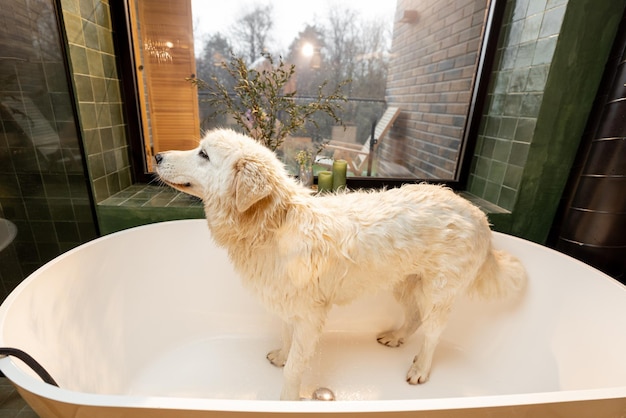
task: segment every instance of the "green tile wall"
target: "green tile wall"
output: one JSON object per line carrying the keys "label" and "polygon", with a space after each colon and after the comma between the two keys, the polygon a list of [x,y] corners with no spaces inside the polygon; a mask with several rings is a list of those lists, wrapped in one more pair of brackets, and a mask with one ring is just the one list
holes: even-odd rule
{"label": "green tile wall", "polygon": [[496,60],[479,134],[468,185],[468,192],[508,210],[513,210],[516,202],[524,168],[532,141],[554,52],[568,0],[508,0],[505,14],[504,25],[501,31]]}
{"label": "green tile wall", "polygon": [[25,0],[1,1],[0,14],[0,78],[0,218],[6,218],[17,226],[17,235],[12,243],[0,250],[0,301],[30,273],[61,253],[96,237],[97,231],[80,145],[80,137],[72,104],[72,97],[67,75],[54,0],[29,1]]}
{"label": "green tile wall", "polygon": [[128,145],[123,117],[119,75],[116,66],[116,58],[113,43],[109,5],[107,0],[61,0],[65,30],[69,47],[70,60],[78,105],[79,115],[89,173],[96,202],[99,203],[132,184]]}

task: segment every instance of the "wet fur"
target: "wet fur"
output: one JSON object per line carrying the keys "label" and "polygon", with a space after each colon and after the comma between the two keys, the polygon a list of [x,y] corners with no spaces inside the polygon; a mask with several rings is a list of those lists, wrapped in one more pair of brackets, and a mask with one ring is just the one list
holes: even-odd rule
{"label": "wet fur", "polygon": [[449,315],[453,303],[459,294],[467,292],[488,296],[502,296],[518,292],[524,285],[526,274],[520,262],[512,256],[492,248],[491,233],[486,217],[479,209],[447,188],[428,184],[410,185],[385,191],[362,191],[321,196],[314,196],[287,174],[282,164],[273,153],[252,139],[229,130],[215,130],[207,134],[198,148],[190,151],[170,151],[157,155],[157,173],[165,183],[203,200],[209,228],[217,244],[226,248],[233,263],[245,282],[269,309],[284,320],[283,345],[266,356],[273,365],[284,366],[284,383],[280,399],[299,400],[302,375],[317,346],[328,313],[333,304],[347,304],[362,294],[382,288],[392,288],[405,313],[404,323],[400,328],[380,333],[377,342],[392,347],[399,346],[421,326],[425,338],[405,378],[411,385],[428,381],[434,352]]}

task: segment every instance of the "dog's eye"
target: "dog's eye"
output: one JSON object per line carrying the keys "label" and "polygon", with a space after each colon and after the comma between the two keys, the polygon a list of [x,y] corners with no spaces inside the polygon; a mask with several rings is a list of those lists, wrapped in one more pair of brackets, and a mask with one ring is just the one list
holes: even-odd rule
{"label": "dog's eye", "polygon": [[198,154],[199,156],[208,161],[210,161],[210,159],[207,153],[202,149],[201,149]]}

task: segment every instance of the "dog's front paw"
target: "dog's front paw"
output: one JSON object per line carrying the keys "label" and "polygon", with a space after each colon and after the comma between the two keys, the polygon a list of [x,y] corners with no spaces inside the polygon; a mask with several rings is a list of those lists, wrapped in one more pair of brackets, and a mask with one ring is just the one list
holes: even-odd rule
{"label": "dog's front paw", "polygon": [[279,367],[283,367],[285,364],[287,359],[287,355],[283,354],[283,350],[279,349],[277,349],[269,352],[266,357],[273,365]]}
{"label": "dog's front paw", "polygon": [[397,347],[401,346],[404,342],[404,338],[397,335],[395,331],[389,331],[381,334],[377,337],[377,341],[381,344],[390,347]]}
{"label": "dog's front paw", "polygon": [[414,358],[413,363],[407,373],[406,380],[409,384],[415,385],[424,383],[428,381],[430,372],[429,368],[425,369],[420,363],[419,359],[419,355]]}

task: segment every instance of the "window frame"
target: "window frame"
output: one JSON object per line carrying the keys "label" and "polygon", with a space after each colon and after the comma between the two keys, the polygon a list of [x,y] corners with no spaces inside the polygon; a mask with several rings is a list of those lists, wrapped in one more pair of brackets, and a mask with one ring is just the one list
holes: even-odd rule
{"label": "window frame", "polygon": [[[349,188],[385,188],[398,187],[406,183],[432,182],[446,185],[456,190],[465,190],[468,180],[489,84],[506,7],[506,0],[489,0],[473,85],[471,89],[470,100],[462,137],[458,161],[453,179],[436,179],[368,177],[348,177],[347,184]],[[114,41],[118,59],[118,68],[122,85],[122,94],[125,104],[124,108],[134,183],[150,183],[156,181],[157,177],[154,173],[148,171],[144,151],[144,134],[141,119],[140,99],[137,86],[140,80],[134,55],[129,8],[129,0],[110,2]]]}

